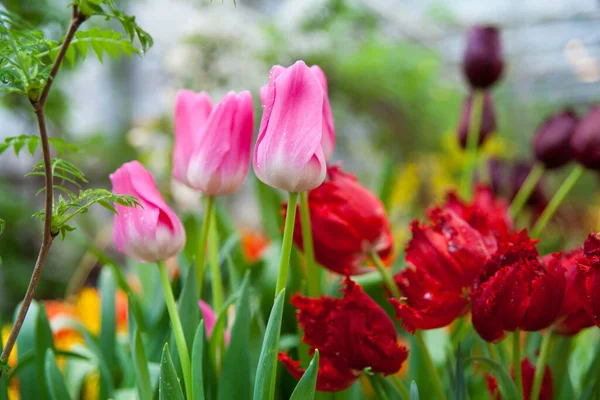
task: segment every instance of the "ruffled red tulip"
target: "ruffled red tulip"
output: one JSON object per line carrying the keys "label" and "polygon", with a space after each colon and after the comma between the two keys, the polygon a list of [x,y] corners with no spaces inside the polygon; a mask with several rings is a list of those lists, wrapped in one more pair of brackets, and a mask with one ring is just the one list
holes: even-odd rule
{"label": "ruffled red tulip", "polygon": [[484,340],[491,342],[497,342],[503,339],[508,332],[512,332],[519,328],[525,331],[536,331],[549,327],[556,319],[561,309],[565,290],[565,276],[563,266],[552,263],[547,266],[543,264],[535,247],[536,242],[528,237],[524,230],[508,239],[499,242],[499,249],[487,263],[481,276],[477,281],[471,293],[472,322],[475,329]]}
{"label": "ruffled red tulip", "polygon": [[577,262],[581,257],[584,251],[580,248],[564,254],[560,253],[552,254],[544,257],[544,262],[548,265],[555,263],[561,265],[565,272],[566,276],[566,283],[564,299],[561,310],[553,327],[553,331],[562,335],[574,335],[578,333],[583,329],[593,326],[594,323],[585,311],[584,305],[579,292],[579,288],[576,281],[578,269]]}
{"label": "ruffled red tulip", "polygon": [[600,327],[600,236],[597,234],[590,234],[586,240],[583,247],[583,256],[577,260],[578,268],[576,279],[576,283],[584,308],[589,316],[596,325]]}
{"label": "ruffled red tulip", "polygon": [[[364,369],[370,367],[372,371],[386,375],[395,373],[400,369],[408,354],[406,347],[399,345],[396,331],[393,323],[382,308],[363,292],[362,288],[351,280],[346,279],[343,299],[322,296],[319,300],[296,295],[292,299],[292,304],[298,309],[297,316],[300,325],[304,331],[303,341],[311,347],[311,355],[317,348],[321,354],[317,382],[317,390],[331,392],[340,391],[349,387],[357,380]],[[305,373],[298,362],[293,360],[285,353],[280,353],[279,358],[286,368],[297,380]]]}
{"label": "ruffled red tulip", "polygon": [[323,130],[326,125],[323,121],[323,113],[325,97],[323,86],[317,74],[301,60],[288,68],[274,66],[271,70],[269,83],[263,99],[264,108],[258,136],[254,150],[253,165],[256,176],[267,185],[291,192],[307,191],[316,188],[323,182],[326,172],[326,161],[322,144]]}
{"label": "ruffled red tulip", "polygon": [[163,199],[157,187],[151,174],[137,161],[132,161],[124,164],[110,176],[114,193],[130,195],[137,197],[142,207],[131,208],[116,204],[116,209],[119,214],[114,216],[113,236],[114,242],[118,250],[137,261],[149,263],[167,259],[179,253],[185,244],[186,237],[184,227],[180,220]]}
{"label": "ruffled red tulip", "polygon": [[600,104],[591,109],[588,113],[579,123],[576,128],[574,133],[571,138],[570,143],[574,158],[581,164],[587,168],[594,170],[600,170]]}
{"label": "ruffled red tulip", "polygon": [[[521,366],[524,396],[524,400],[529,400],[531,395],[535,373],[535,367],[528,358],[524,358],[521,362]],[[553,384],[552,373],[550,367],[546,365],[538,400],[553,400]],[[487,378],[487,384],[492,400],[501,400],[502,398],[499,391],[496,379],[488,374]],[[514,381],[514,371],[511,367],[511,375]]]}
{"label": "ruffled red tulip", "polygon": [[390,300],[396,309],[396,317],[402,319],[403,326],[410,332],[416,329],[432,329],[445,326],[467,311],[469,300],[468,293],[475,280],[480,274],[484,266],[497,249],[497,237],[507,235],[512,228],[505,203],[495,198],[487,188],[478,187],[473,203],[465,204],[451,193],[445,207],[432,209],[428,213],[430,223],[425,225],[414,221],[411,226],[412,238],[406,249],[406,260],[410,266],[394,277],[404,297]]}
{"label": "ruffled red tulip", "polygon": [[[345,275],[354,275],[363,273],[369,270],[363,266],[364,261],[369,258],[369,252],[374,249],[381,258],[386,258],[392,251],[393,240],[389,224],[383,204],[374,194],[361,185],[353,175],[343,171],[337,166],[329,166],[327,177],[321,186],[309,192],[308,197],[316,262],[337,273]],[[302,230],[299,212],[297,214],[294,235],[294,242],[302,249]]]}
{"label": "ruffled red tulip", "polygon": [[[496,131],[496,114],[494,104],[491,96],[485,92],[483,100],[483,106],[479,130],[477,133],[478,138],[477,142],[479,146],[483,144],[488,137]],[[467,147],[467,146],[471,117],[473,98],[473,94],[470,94],[464,102],[462,107],[458,130],[458,136],[459,142],[463,149]]]}
{"label": "ruffled red tulip", "polygon": [[467,35],[467,43],[464,55],[463,73],[472,87],[483,89],[490,87],[500,78],[503,70],[503,59],[500,34],[497,28],[490,26],[475,26],[470,29]]}
{"label": "ruffled red tulip", "polygon": [[554,114],[545,120],[536,133],[533,144],[536,159],[543,164],[548,169],[557,168],[566,164],[572,159],[572,152],[570,146],[570,139],[574,132],[578,122],[577,116],[573,110],[569,109],[564,109]]}

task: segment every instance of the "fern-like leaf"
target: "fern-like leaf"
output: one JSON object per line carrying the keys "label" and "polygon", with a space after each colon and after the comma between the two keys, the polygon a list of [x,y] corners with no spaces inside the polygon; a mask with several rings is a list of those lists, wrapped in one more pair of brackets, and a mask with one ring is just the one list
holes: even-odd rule
{"label": "fern-like leaf", "polygon": [[[0,142],[0,155],[10,148],[12,147],[16,156],[19,156],[22,149],[26,147],[28,151],[32,156],[40,145],[40,140],[39,136],[27,135],[22,135],[5,138],[4,142]],[[61,156],[67,151],[78,151],[78,146],[66,142],[60,138],[50,138],[49,142],[55,149],[57,154]]]}

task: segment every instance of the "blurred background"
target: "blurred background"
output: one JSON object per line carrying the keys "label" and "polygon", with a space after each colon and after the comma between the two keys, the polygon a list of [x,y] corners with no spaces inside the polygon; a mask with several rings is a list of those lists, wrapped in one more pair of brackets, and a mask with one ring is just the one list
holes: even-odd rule
{"label": "blurred background", "polygon": [[[114,60],[106,56],[102,64],[92,57],[74,67],[64,66],[47,106],[50,134],[81,147],[67,156],[86,173],[90,187],[110,188],[108,175],[124,162],[138,158],[156,177],[162,192],[183,216],[201,213],[200,198],[172,181],[170,165],[173,136],[173,110],[176,91],[182,87],[207,91],[217,101],[228,91],[250,89],[254,96],[257,126],[260,119],[258,88],[267,83],[270,67],[275,64],[289,65],[298,59],[321,66],[328,78],[337,134],[337,145],[334,158],[358,176],[361,182],[378,193],[387,205],[400,249],[405,243],[408,223],[455,184],[464,160],[455,136],[462,102],[468,91],[461,72],[466,29],[475,24],[492,24],[501,28],[506,67],[502,81],[492,89],[498,117],[498,130],[483,150],[499,171],[532,161],[531,140],[538,124],[549,114],[565,106],[572,106],[580,115],[600,100],[600,2],[592,0],[469,1],[465,0],[238,0],[235,7],[230,0],[209,2],[205,0],[118,0],[118,5],[137,17],[137,22],[154,37],[154,45],[145,56]],[[6,220],[6,230],[0,237],[0,315],[8,316],[25,291],[40,243],[42,224],[29,216],[42,207],[43,197],[34,195],[44,182],[38,177],[23,177],[42,156],[24,151],[17,157],[9,151],[0,156],[0,217]],[[55,242],[37,293],[39,298],[60,298],[94,276],[94,268],[102,254],[119,257],[112,246],[110,213],[99,208],[76,219],[77,230],[64,242]],[[597,227],[596,176],[587,171],[556,218],[556,236],[544,243],[546,252],[581,242],[589,230]],[[4,7],[38,26],[49,37],[58,41],[65,31],[70,17],[67,0],[2,0]],[[21,134],[38,134],[31,106],[18,95],[4,95],[0,103],[0,139]],[[249,179],[243,191],[223,201],[241,230],[261,235],[266,233],[257,208],[256,179]],[[540,196],[550,197],[570,168],[547,175]],[[491,172],[500,195],[511,197],[513,175]],[[92,20],[85,29],[106,23],[101,20]]]}

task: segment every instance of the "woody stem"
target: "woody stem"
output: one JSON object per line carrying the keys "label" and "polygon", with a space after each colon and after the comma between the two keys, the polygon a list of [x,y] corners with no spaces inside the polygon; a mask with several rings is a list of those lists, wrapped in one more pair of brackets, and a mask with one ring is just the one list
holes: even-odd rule
{"label": "woody stem", "polygon": [[544,228],[556,211],[566,196],[584,172],[584,168],[580,165],[576,165],[556,192],[531,230],[531,237],[538,238]]}
{"label": "woody stem", "polygon": [[484,92],[480,90],[475,90],[473,94],[472,102],[471,104],[469,126],[467,136],[466,161],[461,180],[460,191],[463,197],[468,200],[471,196],[473,181],[473,176],[477,159],[477,148],[480,140],[479,133],[481,124]]}
{"label": "woody stem", "polygon": [[519,189],[512,202],[509,209],[511,215],[514,220],[521,211],[541,178],[544,172],[544,167],[541,163],[536,163],[529,172],[525,180]]}
{"label": "woody stem", "polygon": [[520,338],[521,336],[519,328],[513,333],[513,369],[519,393],[519,398],[522,399],[524,398],[523,387],[523,383],[521,367],[521,347]]}
{"label": "woody stem", "polygon": [[306,269],[307,288],[309,297],[317,297],[320,295],[319,274],[315,261],[314,248],[310,216],[310,212],[307,192],[300,192],[300,209],[302,236],[302,240],[304,252],[304,257]]}
{"label": "woody stem", "polygon": [[383,263],[376,251],[372,250],[369,253],[371,259],[382,277],[383,281],[394,298],[399,299],[401,295],[400,290],[393,278],[390,274],[388,270]]}

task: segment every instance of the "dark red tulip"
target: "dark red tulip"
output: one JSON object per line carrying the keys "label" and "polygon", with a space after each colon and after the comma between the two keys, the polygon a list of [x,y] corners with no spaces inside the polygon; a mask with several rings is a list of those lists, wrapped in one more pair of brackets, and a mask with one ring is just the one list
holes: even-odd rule
{"label": "dark red tulip", "polygon": [[506,235],[511,231],[512,227],[505,203],[495,198],[487,188],[478,187],[473,202],[465,204],[454,194],[450,194],[447,202],[443,207],[433,208],[428,213],[430,224],[421,224],[415,221],[411,224],[412,237],[406,249],[406,260],[410,266],[393,277],[403,293],[403,298],[390,300],[396,310],[396,317],[402,320],[403,325],[410,333],[416,329],[431,329],[443,327],[468,310],[469,299],[468,294],[473,283],[497,248],[497,237]]}
{"label": "dark red tulip", "polygon": [[584,243],[583,250],[583,254],[577,261],[578,269],[575,281],[585,310],[594,323],[600,327],[600,238],[599,234],[590,234]]}
{"label": "dark red tulip", "polygon": [[[346,278],[343,299],[324,296],[316,299],[296,295],[292,299],[292,303],[297,309],[297,319],[304,332],[303,341],[311,347],[311,354],[318,348],[320,353],[320,361],[317,382],[317,390],[332,392],[343,390],[350,386],[357,380],[364,369],[370,367],[372,371],[386,375],[395,373],[400,369],[408,354],[406,347],[399,345],[396,330],[392,321],[381,307],[365,294],[359,285]],[[304,372],[299,363],[290,358],[286,353],[280,353],[279,358],[286,368],[296,379],[300,379]]]}
{"label": "dark red tulip", "polygon": [[[479,130],[477,134],[478,138],[477,141],[478,145],[482,145],[489,136],[491,134],[496,131],[496,114],[494,104],[491,97],[488,93],[484,93],[483,106]],[[471,117],[473,98],[473,94],[470,94],[466,99],[462,107],[458,130],[458,137],[461,147],[466,149],[467,145]]]}
{"label": "dark red tulip", "polygon": [[[390,227],[383,204],[374,194],[361,185],[353,175],[343,171],[337,166],[329,166],[327,173],[327,177],[322,185],[309,192],[308,196],[315,254],[316,261],[328,269],[343,275],[356,275],[370,270],[362,265],[369,257],[370,249],[376,251],[381,258],[385,258],[391,254],[393,243]],[[294,234],[294,241],[299,247],[303,248],[300,216],[298,211]]]}
{"label": "dark red tulip", "polygon": [[[524,396],[524,400],[529,400],[531,395],[535,373],[535,367],[528,358],[524,358],[521,362],[521,373],[523,385]],[[552,373],[550,367],[546,365],[538,399],[539,400],[553,400],[553,384]],[[486,378],[488,389],[493,400],[501,400],[502,398],[499,391],[496,379],[492,375],[487,375]],[[514,369],[511,368],[511,376],[514,381]]]}
{"label": "dark red tulip", "polygon": [[497,342],[503,339],[508,332],[512,332],[519,328],[525,331],[536,331],[549,327],[556,319],[561,309],[565,290],[565,272],[560,264],[552,263],[548,265],[543,264],[535,247],[536,242],[528,237],[525,230],[508,238],[500,241],[498,250],[487,263],[483,272],[471,292],[471,300],[472,322],[475,329],[484,340],[491,342]]}
{"label": "dark red tulip", "polygon": [[493,85],[501,76],[503,69],[503,58],[500,34],[497,28],[490,26],[474,26],[467,32],[467,43],[464,55],[463,73],[471,86],[480,89],[485,89]]}
{"label": "dark red tulip", "polygon": [[564,109],[547,118],[538,129],[534,138],[533,147],[536,159],[543,164],[548,169],[557,168],[562,166],[569,162],[573,157],[570,145],[570,141],[578,122],[577,116],[573,110],[569,109]]}
{"label": "dark red tulip", "polygon": [[578,269],[577,261],[580,259],[584,251],[580,248],[564,254],[562,253],[557,253],[545,256],[543,259],[546,265],[554,263],[561,265],[565,271],[566,277],[566,282],[565,293],[563,303],[557,320],[553,326],[553,330],[559,334],[568,336],[577,334],[583,329],[593,326],[594,323],[585,311],[583,303],[576,280]]}
{"label": "dark red tulip", "polygon": [[570,142],[574,158],[581,164],[587,168],[595,170],[600,170],[600,104],[591,109],[583,119],[581,119],[572,136]]}

